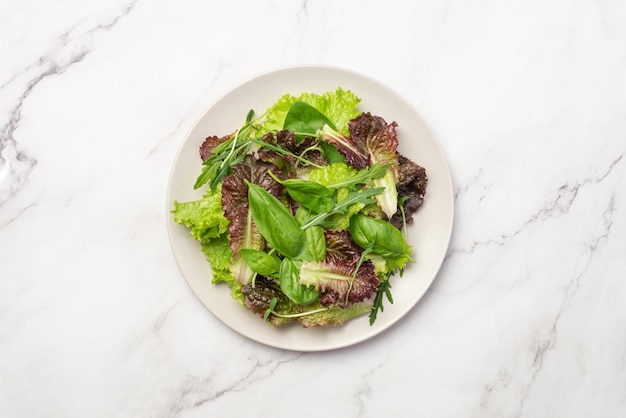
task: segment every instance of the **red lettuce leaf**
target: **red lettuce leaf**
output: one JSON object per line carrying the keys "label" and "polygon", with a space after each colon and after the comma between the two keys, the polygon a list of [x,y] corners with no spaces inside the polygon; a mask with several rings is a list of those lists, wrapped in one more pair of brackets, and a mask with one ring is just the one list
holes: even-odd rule
{"label": "red lettuce leaf", "polygon": [[355,277],[353,278],[362,250],[351,240],[350,235],[347,231],[335,231],[326,229],[324,233],[326,238],[326,258],[322,261],[304,261],[300,271],[300,283],[315,287],[321,291],[320,305],[325,306],[334,306],[347,307],[368,300],[376,293],[379,282],[379,278],[375,275],[373,262],[367,260],[362,263]]}
{"label": "red lettuce leaf", "polygon": [[228,229],[230,236],[230,248],[234,255],[231,269],[238,280],[245,284],[252,277],[253,273],[240,255],[240,250],[244,248],[263,250],[265,246],[265,241],[253,223],[249,207],[247,186],[245,180],[259,185],[276,197],[280,198],[283,186],[278,183],[267,173],[271,170],[278,172],[277,167],[272,163],[256,160],[248,155],[242,162],[232,167],[233,173],[223,178],[222,189],[222,206],[226,218],[231,221]]}
{"label": "red lettuce leaf", "polygon": [[373,264],[369,259],[362,263],[355,277],[353,277],[356,268],[356,264],[349,261],[339,260],[331,263],[324,261],[303,261],[300,273],[300,283],[309,286],[313,286],[321,292],[320,304],[324,306],[337,306],[346,307],[370,299],[378,289],[379,279],[375,274]]}
{"label": "red lettuce leaf", "polygon": [[387,124],[384,119],[378,116],[374,116],[369,113],[363,113],[357,118],[352,120],[348,123],[349,127],[350,137],[370,154],[371,164],[378,163],[382,165],[392,164],[396,167],[393,169],[397,171],[398,163],[396,153],[398,142],[395,130],[397,123]]}
{"label": "red lettuce leaf", "polygon": [[[399,154],[398,155],[399,167],[398,195],[407,197],[403,204],[404,213],[407,225],[412,223],[414,213],[420,208],[423,203],[428,183],[428,178],[425,169],[409,159]],[[402,213],[398,210],[389,221],[400,230],[403,224]]]}
{"label": "red lettuce leaf", "polygon": [[370,162],[370,157],[364,145],[351,136],[346,137],[339,132],[326,125],[323,129],[319,131],[321,139],[326,142],[335,146],[339,153],[345,157],[347,163],[359,169],[365,168]]}
{"label": "red lettuce leaf", "polygon": [[222,137],[214,136],[210,136],[205,139],[201,145],[199,149],[199,153],[202,161],[206,161],[211,155],[214,148],[231,138],[230,134]]}
{"label": "red lettuce leaf", "polygon": [[370,164],[388,165],[387,171],[384,177],[374,180],[375,187],[385,187],[385,191],[376,196],[377,203],[390,220],[397,210],[397,194],[396,184],[398,181],[398,169],[399,165],[398,161],[397,152],[398,142],[395,129],[397,125],[395,121],[388,125],[383,118],[366,113],[362,113],[358,118],[354,119],[349,122],[349,129],[351,138],[367,151],[370,157]]}
{"label": "red lettuce leaf", "polygon": [[[274,133],[267,133],[262,138],[262,142],[282,148],[294,154],[302,157],[317,165],[325,165],[328,163],[321,153],[318,149],[312,148],[317,142],[316,138],[310,136],[306,136],[299,140],[293,132],[286,130],[281,130]],[[274,163],[285,173],[292,172],[297,168],[298,164],[296,160],[292,155],[279,153],[261,145],[258,154],[260,159]]]}
{"label": "red lettuce leaf", "polygon": [[350,238],[349,232],[344,230],[340,231],[336,231],[325,228],[324,233],[326,240],[326,256],[325,261],[329,263],[340,261],[348,262],[356,266],[361,254],[361,249],[354,244]]}

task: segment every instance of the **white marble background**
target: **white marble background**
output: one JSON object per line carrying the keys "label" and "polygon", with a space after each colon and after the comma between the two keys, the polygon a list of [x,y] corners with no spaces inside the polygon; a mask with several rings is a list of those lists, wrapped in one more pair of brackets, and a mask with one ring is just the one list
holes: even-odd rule
{"label": "white marble background", "polygon": [[[0,413],[2,417],[283,417],[294,416],[379,417],[626,417],[626,2],[618,0],[418,1],[327,1],[232,0],[227,2],[116,0],[4,1],[0,3]],[[208,104],[242,80],[280,65],[328,63],[364,72],[397,89],[414,104],[435,133],[449,160],[456,191],[456,222],[448,257],[432,288],[412,312],[389,331],[360,345],[325,353],[286,352],[254,343],[225,327],[200,304],[181,277],[170,250],[165,225],[165,189],[171,165],[185,132]]]}

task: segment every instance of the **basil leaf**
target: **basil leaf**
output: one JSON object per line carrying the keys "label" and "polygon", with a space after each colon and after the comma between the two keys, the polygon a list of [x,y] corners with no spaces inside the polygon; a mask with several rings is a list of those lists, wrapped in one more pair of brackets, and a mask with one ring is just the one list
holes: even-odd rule
{"label": "basil leaf", "polygon": [[316,182],[298,179],[289,179],[281,182],[286,187],[287,191],[292,198],[306,208],[318,213],[329,212],[333,210],[335,203],[332,197],[334,191]]}
{"label": "basil leaf", "polygon": [[408,258],[410,254],[411,248],[407,243],[400,231],[390,223],[361,214],[356,214],[350,220],[350,225],[348,229],[354,242],[362,248],[371,248],[372,252],[376,253],[385,258]]}
{"label": "basil leaf", "polygon": [[291,106],[285,117],[283,129],[291,131],[298,134],[308,134],[315,135],[318,130],[323,128],[324,125],[328,125],[334,129],[336,129],[331,121],[323,114],[315,108],[301,101],[296,101]]}
{"label": "basil leaf", "polygon": [[259,274],[269,276],[276,275],[280,268],[281,261],[277,256],[268,254],[262,251],[251,249],[244,249],[239,250],[241,254],[250,268],[255,272]]}
{"label": "basil leaf", "polygon": [[320,261],[325,259],[326,255],[326,240],[323,227],[319,226],[314,226],[305,230],[309,252],[313,261]]}
{"label": "basil leaf", "polygon": [[306,237],[304,232],[282,203],[260,186],[247,182],[248,186],[248,198],[251,212],[254,223],[257,229],[265,239],[275,250],[284,255],[291,258],[297,258],[303,250],[306,250]]}
{"label": "basil leaf", "polygon": [[313,287],[305,286],[299,283],[300,278],[299,273],[299,269],[294,262],[288,258],[284,258],[280,266],[279,276],[279,280],[281,291],[292,301],[301,305],[307,305],[316,301],[320,297],[320,292]]}
{"label": "basil leaf", "polygon": [[301,206],[303,205],[299,206],[296,212],[295,217],[296,222],[301,226],[305,224],[309,220],[311,215],[311,211],[303,206]]}
{"label": "basil leaf", "polygon": [[328,160],[329,164],[340,163],[346,163],[346,158],[337,149],[334,145],[320,140],[319,144],[322,150],[323,156]]}

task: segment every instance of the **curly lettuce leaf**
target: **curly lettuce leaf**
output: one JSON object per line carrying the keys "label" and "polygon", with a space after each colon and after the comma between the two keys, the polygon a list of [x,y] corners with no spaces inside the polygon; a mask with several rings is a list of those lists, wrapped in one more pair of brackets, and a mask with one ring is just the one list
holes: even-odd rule
{"label": "curly lettuce leaf", "polygon": [[206,242],[210,239],[222,235],[227,229],[230,223],[229,219],[225,218],[221,202],[222,196],[220,187],[214,192],[208,190],[200,200],[187,202],[181,202],[175,201],[173,210],[174,220],[178,223],[188,227],[193,237],[202,243]]}
{"label": "curly lettuce leaf", "polygon": [[387,124],[383,118],[369,114],[371,113],[364,113],[357,118],[349,122],[350,139],[359,144],[362,149],[366,150],[370,157],[371,164],[377,164],[389,166],[385,176],[374,181],[376,187],[385,187],[385,191],[376,197],[379,205],[390,220],[397,210],[397,193],[396,184],[398,181],[398,157],[396,153],[398,145],[395,129],[398,125],[394,122]]}
{"label": "curly lettuce leaf", "polygon": [[219,237],[210,239],[201,245],[201,248],[212,269],[213,275],[212,281],[214,284],[223,282],[230,283],[235,279],[229,269],[230,262],[232,258],[232,252],[230,249],[229,234],[224,234]]}
{"label": "curly lettuce leaf", "polygon": [[313,287],[322,293],[320,303],[324,306],[331,306],[336,305],[344,307],[370,299],[378,289],[379,278],[374,273],[374,265],[369,261],[362,262],[355,276],[356,264],[348,261],[339,260],[334,262],[318,261],[303,261],[300,271],[300,284]]}
{"label": "curly lettuce leaf", "polygon": [[287,298],[283,298],[278,303],[275,309],[282,316],[270,315],[269,322],[275,326],[280,326],[297,320],[304,328],[334,326],[341,325],[351,319],[370,313],[373,306],[373,301],[367,301],[360,303],[356,303],[348,307],[341,307],[335,306],[328,308],[323,307],[319,302],[306,306],[299,305],[292,302]]}
{"label": "curly lettuce leaf", "polygon": [[322,94],[310,93],[304,93],[297,97],[290,94],[283,95],[280,99],[267,109],[265,121],[259,126],[257,131],[260,136],[270,132],[274,132],[283,129],[285,119],[290,108],[295,102],[300,101],[312,106],[329,119],[338,129],[343,135],[348,135],[348,121],[357,117],[361,113],[356,109],[361,99],[355,95],[349,90],[345,90],[339,87],[334,91],[326,92]]}
{"label": "curly lettuce leaf", "polygon": [[244,161],[232,167],[233,173],[223,178],[222,189],[222,205],[225,215],[231,222],[227,229],[230,235],[230,246],[233,256],[230,267],[236,278],[245,285],[253,277],[254,273],[240,253],[243,248],[261,250],[265,249],[265,240],[254,224],[248,200],[248,189],[246,182],[261,185],[274,195],[279,197],[282,186],[273,180],[267,172],[273,168],[277,170],[276,166],[268,162],[258,161],[246,156]]}
{"label": "curly lettuce leaf", "polygon": [[337,326],[342,324],[351,319],[368,313],[371,311],[373,304],[368,302],[354,304],[351,306],[346,308],[334,307],[324,311],[301,317],[300,321],[303,327],[307,328],[312,327]]}
{"label": "curly lettuce leaf", "polygon": [[319,129],[319,135],[323,141],[336,147],[339,153],[343,155],[348,163],[352,166],[360,169],[369,165],[370,161],[370,156],[366,148],[352,137],[345,135],[328,125],[324,125],[320,131]]}
{"label": "curly lettuce leaf", "polygon": [[328,229],[324,230],[324,235],[326,239],[326,250],[325,261],[331,263],[339,261],[348,261],[355,266],[361,256],[362,250],[356,246],[351,239],[348,231],[335,231]]}
{"label": "curly lettuce leaf", "polygon": [[[363,173],[368,173],[376,175],[378,170],[374,172],[366,170],[358,170],[345,163],[335,163],[316,169],[311,170],[309,174],[309,180],[329,187],[338,188],[336,199],[338,204],[345,201],[350,195],[351,190],[359,183],[367,184],[372,182],[370,177],[363,176]],[[363,203],[357,202],[348,206],[345,212],[331,215],[327,220],[326,227],[337,230],[343,230],[347,229],[349,225],[350,217],[362,210],[366,205]]]}
{"label": "curly lettuce leaf", "polygon": [[230,240],[227,232],[218,237],[210,239],[202,244],[201,248],[206,258],[210,265],[212,272],[212,284],[225,283],[231,288],[231,296],[243,306],[243,295],[241,292],[241,283],[237,281],[230,269],[230,264],[233,255],[230,249]]}
{"label": "curly lettuce leaf", "polygon": [[344,163],[336,163],[334,164],[330,164],[321,168],[311,170],[309,174],[309,180],[326,186],[330,186],[334,184],[342,182],[345,179],[353,176],[358,172],[354,168]]}

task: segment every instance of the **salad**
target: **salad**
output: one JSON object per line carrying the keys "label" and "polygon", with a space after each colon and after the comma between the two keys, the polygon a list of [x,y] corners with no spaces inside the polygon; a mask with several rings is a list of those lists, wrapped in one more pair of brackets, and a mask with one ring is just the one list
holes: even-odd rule
{"label": "salad", "polygon": [[348,90],[338,89],[321,94],[304,93],[297,97],[286,93],[258,117],[251,109],[240,126],[225,136],[212,135],[206,138],[199,149],[201,171],[193,187],[205,189],[201,200],[174,203],[173,215],[176,222],[189,228],[192,237],[198,241],[211,267],[213,284],[226,283],[234,300],[272,325],[278,326],[298,320],[304,327],[339,325],[352,318],[368,314],[371,325],[383,308],[384,299],[393,304],[390,278],[402,272],[411,259],[411,246],[406,239],[406,227],[423,202],[427,184],[426,170],[398,152],[397,124],[358,109],[360,98]]}

